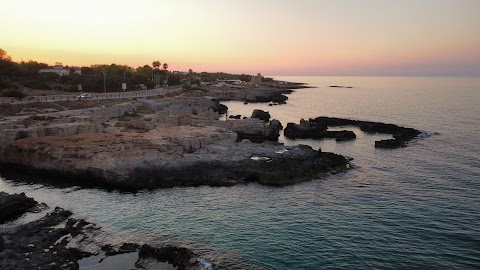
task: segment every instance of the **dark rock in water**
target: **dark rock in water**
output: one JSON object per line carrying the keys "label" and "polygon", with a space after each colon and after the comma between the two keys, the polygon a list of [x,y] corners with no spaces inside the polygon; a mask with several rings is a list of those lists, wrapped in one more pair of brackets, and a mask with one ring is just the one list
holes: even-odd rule
{"label": "dark rock in water", "polygon": [[111,245],[104,245],[101,249],[106,252],[105,253],[106,256],[111,256],[115,255],[128,253],[135,252],[139,250],[141,246],[139,244],[133,243],[124,243],[117,249],[115,248]]}
{"label": "dark rock in water", "polygon": [[320,139],[325,138],[325,133],[327,129],[325,126],[306,126],[300,125],[293,123],[288,123],[285,129],[284,128],[284,133],[285,137],[292,139],[298,139],[296,138],[305,139],[309,138],[314,139]]}
{"label": "dark rock in water", "polygon": [[388,148],[392,149],[406,146],[406,142],[402,140],[392,139],[389,139],[385,140],[375,141],[375,147],[378,148]]}
{"label": "dark rock in water", "polygon": [[213,101],[215,102],[215,106],[210,107],[212,108],[214,112],[218,112],[220,114],[226,114],[228,110],[228,107],[226,105],[222,104],[217,101]]}
{"label": "dark rock in water", "polygon": [[389,134],[393,135],[393,139],[387,140],[383,140],[375,142],[375,147],[380,148],[396,148],[406,146],[407,142],[417,137],[421,132],[415,129],[403,127],[392,124],[388,124],[384,123],[354,120],[339,118],[323,117],[319,117],[314,119],[309,120],[311,126],[330,126],[328,127],[337,126],[354,126],[358,127],[363,131],[369,133],[376,133]]}
{"label": "dark rock in water", "polygon": [[147,264],[142,263],[142,261],[146,261],[148,263],[151,258],[155,259],[162,262],[167,262],[176,266],[178,270],[187,269],[192,269],[197,263],[195,258],[195,254],[190,250],[186,248],[182,248],[169,246],[165,247],[158,248],[152,247],[148,245],[144,245],[140,248],[139,255],[139,260],[136,264],[137,267],[147,268]]}
{"label": "dark rock in water", "polygon": [[354,88],[351,86],[342,86],[336,85],[332,85],[328,87],[333,88]]}
{"label": "dark rock in water", "polygon": [[[18,226],[11,231],[2,235],[4,242],[3,248],[0,249],[0,269],[78,269],[78,265],[77,260],[92,254],[74,248],[67,248],[66,246],[70,238],[78,234],[79,230],[83,230],[76,226],[72,226],[69,228],[55,228],[51,227],[66,221],[72,213],[61,208],[57,208],[52,212],[48,213],[45,217],[27,224]],[[70,223],[76,224],[80,222],[73,219]]]}
{"label": "dark rock in water", "polygon": [[346,130],[338,131],[328,131],[326,126],[318,125],[309,125],[308,122],[301,121],[300,125],[292,123],[288,123],[284,131],[284,135],[288,138],[293,139],[299,139],[297,138],[306,139],[315,139],[334,138],[338,141],[345,141],[355,139],[356,137],[355,132]]}
{"label": "dark rock in water", "polygon": [[271,116],[270,116],[269,112],[266,112],[262,110],[256,109],[252,112],[251,118],[257,118],[264,121],[264,122],[268,122],[269,121]]}
{"label": "dark rock in water", "polygon": [[229,118],[232,119],[241,119],[241,115],[230,115]]}
{"label": "dark rock in water", "polygon": [[4,192],[0,192],[0,224],[5,222],[16,218],[22,215],[28,210],[38,204],[34,199],[28,197],[23,193],[10,195],[10,194]]}
{"label": "dark rock in water", "polygon": [[245,101],[245,103],[250,103],[248,102],[257,103],[266,103],[270,102],[280,104],[286,104],[287,99],[289,98],[283,94],[288,94],[292,92],[291,90],[285,90],[283,91],[278,91],[267,94],[269,95],[261,96],[255,96],[254,98],[250,98]]}
{"label": "dark rock in water", "polygon": [[341,131],[327,131],[326,133],[326,137],[329,138],[335,138],[336,141],[345,141],[352,140],[356,139],[356,135],[353,131],[343,130]]}
{"label": "dark rock in water", "polygon": [[270,126],[271,126],[278,130],[283,130],[283,126],[279,120],[273,119],[270,122]]}

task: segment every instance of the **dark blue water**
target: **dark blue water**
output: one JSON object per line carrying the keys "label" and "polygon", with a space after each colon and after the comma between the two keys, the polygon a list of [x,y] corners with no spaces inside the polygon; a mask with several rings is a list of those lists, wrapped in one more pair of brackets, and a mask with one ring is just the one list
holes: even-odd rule
{"label": "dark blue water", "polygon": [[[79,217],[101,224],[114,240],[123,241],[128,240],[180,244],[191,248],[227,269],[392,269],[480,269],[480,78],[366,77],[280,77],[284,80],[306,82],[319,88],[299,90],[289,96],[288,105],[270,107],[263,104],[248,104],[229,102],[230,114],[249,114],[256,108],[267,110],[284,124],[322,115],[386,122],[416,128],[425,132],[425,137],[415,141],[405,148],[393,150],[374,149],[373,141],[389,136],[365,134],[353,128],[358,137],[355,141],[338,143],[333,140],[319,141],[290,141],[280,138],[287,144],[303,143],[352,157],[355,168],[347,172],[291,186],[279,188],[266,187],[255,184],[224,187],[177,188],[126,194],[93,189],[55,187],[1,179],[0,190],[11,192],[24,192],[52,206],[57,205],[70,209]],[[328,85],[355,86],[351,89],[328,88]]]}

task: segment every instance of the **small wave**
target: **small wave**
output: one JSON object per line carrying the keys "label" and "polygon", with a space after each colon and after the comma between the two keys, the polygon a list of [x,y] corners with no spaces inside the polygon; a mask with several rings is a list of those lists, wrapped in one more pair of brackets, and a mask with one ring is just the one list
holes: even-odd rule
{"label": "small wave", "polygon": [[198,259],[197,260],[197,261],[199,265],[202,270],[213,270],[213,264],[205,259],[200,258]]}
{"label": "small wave", "polygon": [[422,131],[418,136],[418,138],[425,138],[433,136],[437,136],[441,135],[441,133],[432,131]]}

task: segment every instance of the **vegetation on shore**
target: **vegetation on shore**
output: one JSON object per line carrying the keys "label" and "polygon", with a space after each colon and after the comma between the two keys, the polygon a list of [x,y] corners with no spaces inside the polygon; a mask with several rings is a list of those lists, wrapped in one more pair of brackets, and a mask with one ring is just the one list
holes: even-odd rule
{"label": "vegetation on shore", "polygon": [[75,73],[78,67],[74,67],[64,66],[72,72],[68,75],[61,76],[56,73],[39,73],[39,69],[47,69],[52,67],[45,63],[32,60],[16,62],[8,55],[6,51],[0,48],[0,96],[21,98],[26,95],[20,90],[24,88],[42,90],[58,90],[66,92],[79,92],[79,86],[80,84],[83,92],[113,92],[122,91],[122,83],[126,83],[128,90],[150,89],[159,86],[167,85],[171,86],[180,85],[198,85],[202,82],[213,82],[217,80],[234,80],[250,81],[252,76],[244,74],[230,74],[222,72],[195,72],[191,69],[187,72],[173,72],[168,70],[169,65],[156,60],[152,62],[152,65],[146,65],[135,68],[126,65],[114,64],[97,64],[89,66],[80,67],[81,74]]}

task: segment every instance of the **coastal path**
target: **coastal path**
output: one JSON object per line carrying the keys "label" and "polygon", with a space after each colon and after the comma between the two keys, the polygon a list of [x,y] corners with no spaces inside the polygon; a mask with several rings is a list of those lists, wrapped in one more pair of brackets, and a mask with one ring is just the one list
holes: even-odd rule
{"label": "coastal path", "polygon": [[97,93],[92,93],[92,98],[80,98],[78,94],[72,95],[59,95],[37,96],[28,96],[22,99],[1,97],[0,100],[0,104],[24,104],[38,102],[54,102],[63,101],[86,100],[97,100],[110,99],[133,98],[148,97],[152,96],[163,95],[182,91],[182,86],[173,86],[171,87],[157,88],[148,90],[121,92]]}

